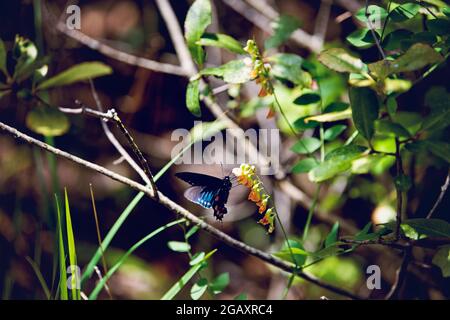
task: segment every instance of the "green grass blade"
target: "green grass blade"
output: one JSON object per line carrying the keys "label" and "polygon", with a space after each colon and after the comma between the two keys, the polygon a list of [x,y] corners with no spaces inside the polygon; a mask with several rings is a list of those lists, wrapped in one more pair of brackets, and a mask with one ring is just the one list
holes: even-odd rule
{"label": "green grass blade", "polygon": [[179,219],[171,222],[155,230],[140,240],[131,247],[120,259],[108,272],[98,283],[97,285],[91,293],[88,300],[93,300],[97,299],[98,295],[101,291],[104,286],[109,279],[119,268],[132,253],[137,249],[144,243],[163,231],[175,225],[185,222],[185,218]]}
{"label": "green grass blade", "polygon": [[79,290],[77,290],[78,275],[77,274],[77,262],[75,242],[74,237],[72,223],[71,218],[70,207],[67,192],[67,188],[64,189],[65,205],[66,228],[67,234],[68,246],[70,267],[70,271],[71,275],[70,280],[71,281],[70,285],[72,289],[72,300],[79,300],[79,294],[80,296]]}
{"label": "green grass blade", "polygon": [[64,243],[61,222],[61,213],[57,196],[55,194],[56,202],[57,213],[58,235],[59,259],[60,280],[59,282],[60,296],[61,300],[68,300],[67,281],[65,254]]}
{"label": "green grass blade", "polygon": [[218,249],[214,249],[206,255],[204,259],[195,265],[190,268],[162,297],[161,300],[172,300],[184,287],[189,281],[203,266],[205,261],[214,254],[217,250]]}
{"label": "green grass blade", "polygon": [[40,283],[45,295],[48,301],[51,297],[50,291],[40,270],[39,269],[38,265],[29,257],[27,255],[26,259],[29,263],[33,269]]}
{"label": "green grass blade", "polygon": [[[110,244],[112,240],[133,209],[134,209],[145,195],[143,192],[139,192],[120,215],[105,237],[102,242],[102,247],[99,247],[91,259],[82,275],[81,280],[82,285],[87,279],[89,279],[94,271],[94,268],[98,262],[101,258],[102,254]],[[164,166],[154,177],[155,182],[162,177],[164,173],[168,171],[171,166],[187,151],[191,148],[195,141],[186,147],[175,157]]]}

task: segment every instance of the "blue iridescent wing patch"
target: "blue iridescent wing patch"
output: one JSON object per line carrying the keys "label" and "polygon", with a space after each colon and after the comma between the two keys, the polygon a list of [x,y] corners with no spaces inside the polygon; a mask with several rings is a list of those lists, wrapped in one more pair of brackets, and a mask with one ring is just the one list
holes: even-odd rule
{"label": "blue iridescent wing patch", "polygon": [[184,196],[189,200],[197,204],[198,204],[207,209],[212,208],[214,201],[215,196],[217,195],[218,189],[213,189],[201,186],[195,186],[190,188],[185,191]]}

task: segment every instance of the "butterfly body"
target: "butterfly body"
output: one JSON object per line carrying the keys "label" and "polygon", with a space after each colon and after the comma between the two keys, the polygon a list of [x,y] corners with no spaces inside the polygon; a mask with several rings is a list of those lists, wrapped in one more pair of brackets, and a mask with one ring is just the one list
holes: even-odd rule
{"label": "butterfly body", "polygon": [[189,172],[182,172],[174,174],[179,178],[192,186],[184,194],[187,199],[208,209],[213,208],[214,212],[214,216],[217,220],[221,221],[227,212],[227,208],[225,206],[228,200],[229,193],[232,186],[229,176],[226,176],[222,179],[207,175]]}

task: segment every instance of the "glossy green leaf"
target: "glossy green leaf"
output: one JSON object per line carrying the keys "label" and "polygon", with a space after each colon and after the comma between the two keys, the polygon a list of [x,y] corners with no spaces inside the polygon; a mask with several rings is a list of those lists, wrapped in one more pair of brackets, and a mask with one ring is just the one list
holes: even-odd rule
{"label": "glossy green leaf", "polygon": [[34,107],[27,115],[26,120],[27,127],[33,131],[37,133],[41,134],[45,136],[58,136],[62,135],[68,131],[70,126],[69,120],[65,114],[59,111],[56,107],[44,106]]}
{"label": "glossy green leaf", "polygon": [[107,75],[112,73],[112,68],[100,62],[86,62],[74,66],[42,82],[37,86],[37,90],[44,90],[49,89],[55,87],[68,85],[73,83]]}
{"label": "glossy green leaf", "polygon": [[323,123],[328,122],[332,122],[344,120],[349,119],[352,117],[352,111],[349,107],[349,109],[343,111],[331,112],[318,115],[314,116],[310,116],[305,118],[304,121],[309,123],[310,122],[314,121]]}
{"label": "glossy green leaf", "polygon": [[213,280],[211,282],[209,285],[209,287],[213,292],[214,294],[218,294],[224,291],[227,286],[229,285],[230,281],[230,277],[228,272],[224,272],[218,276]]}
{"label": "glossy green leaf", "polygon": [[360,73],[364,71],[365,64],[359,59],[353,56],[343,49],[339,48],[332,48],[321,52],[318,57],[318,60],[323,64],[330,69],[338,72],[355,73]]}
{"label": "glossy green leaf", "polygon": [[441,270],[443,277],[450,277],[450,245],[446,245],[439,248],[439,249],[435,254],[433,258],[432,263],[438,266]]}
{"label": "glossy green leaf", "polygon": [[365,28],[361,28],[363,29],[358,29],[356,30],[346,37],[346,40],[352,45],[358,48],[366,49],[374,45],[375,42],[373,37],[369,29]]}
{"label": "glossy green leaf", "polygon": [[318,161],[314,159],[310,158],[306,158],[301,160],[292,168],[292,173],[294,174],[307,173],[317,166],[318,165]]}
{"label": "glossy green leaf", "polygon": [[414,34],[414,33],[408,30],[404,29],[397,29],[385,36],[381,44],[384,49],[390,51],[394,50],[398,50],[401,46],[402,41],[407,40],[409,40]]}
{"label": "glossy green leaf", "polygon": [[403,21],[411,19],[418,13],[420,9],[420,5],[415,3],[405,3],[397,7],[389,13],[389,16],[392,21],[397,22],[403,22]]}
{"label": "glossy green leaf", "polygon": [[312,170],[308,174],[309,179],[313,182],[321,182],[329,179],[333,177],[350,169],[351,167],[351,161],[324,161]]}
{"label": "glossy green leaf", "polygon": [[312,153],[320,148],[321,144],[320,140],[316,138],[312,137],[306,137],[308,138],[303,138],[296,143],[291,148],[292,151],[299,154],[307,154]]}
{"label": "glossy green leaf", "polygon": [[305,105],[314,104],[320,102],[321,99],[319,94],[315,93],[305,93],[295,99],[293,103],[297,105]]}
{"label": "glossy green leaf", "polygon": [[317,127],[319,124],[319,122],[315,121],[305,121],[306,118],[309,118],[307,117],[301,117],[294,122],[293,125],[297,130],[302,131],[309,129],[311,129]]}
{"label": "glossy green leaf", "polygon": [[347,127],[346,125],[335,125],[325,130],[324,135],[324,139],[328,141],[332,141],[336,139],[339,135],[343,133]]}
{"label": "glossy green leaf", "polygon": [[208,68],[201,70],[200,74],[206,76],[214,76],[222,78],[225,82],[230,83],[238,84],[247,82],[251,80],[251,76],[252,66],[246,63],[242,60],[233,60],[221,66]]}
{"label": "glossy green leaf", "polygon": [[176,252],[188,252],[191,248],[192,247],[188,244],[190,243],[175,241],[169,241],[167,244],[170,249]]}
{"label": "glossy green leaf", "polygon": [[356,88],[354,87],[349,89],[349,95],[352,111],[352,116],[355,126],[360,134],[368,140],[370,140],[374,133],[374,122],[378,117],[379,107],[379,103],[378,98],[375,92],[368,88]]}
{"label": "glossy green leaf", "polygon": [[185,33],[185,38],[192,56],[198,65],[203,65],[204,61],[204,52],[201,46],[196,43],[200,40],[206,29],[211,23],[212,19],[212,12],[210,0],[196,0],[191,6],[188,11],[185,21],[184,25]]}
{"label": "glossy green leaf", "polygon": [[186,105],[189,111],[194,115],[198,117],[202,116],[201,115],[200,100],[200,94],[199,89],[200,81],[198,78],[197,80],[193,80],[189,82],[187,87],[186,94]]}
{"label": "glossy green leaf", "polygon": [[205,33],[201,37],[197,42],[198,45],[203,46],[212,46],[226,49],[232,52],[239,54],[244,54],[246,53],[243,48],[240,42],[230,36],[225,34],[221,34]]}
{"label": "glossy green leaf", "polygon": [[366,11],[366,7],[363,6],[361,9],[356,12],[355,17],[362,22],[363,22],[368,25],[368,19],[371,23],[373,28],[380,24],[382,25],[381,22],[385,20],[388,14],[388,12],[382,7],[375,5],[369,5],[367,8],[367,14]]}
{"label": "glossy green leaf", "polygon": [[200,278],[191,288],[190,295],[193,300],[197,300],[201,298],[201,297],[206,291],[208,287],[208,283],[207,279],[203,278]]}
{"label": "glossy green leaf", "polygon": [[186,231],[185,238],[188,239],[194,235],[200,228],[197,226],[193,226],[187,233]]}
{"label": "glossy green leaf", "polygon": [[197,253],[193,256],[192,257],[189,263],[191,266],[195,265],[199,263],[204,259],[205,255],[205,253],[203,252],[199,252]]}
{"label": "glossy green leaf", "polygon": [[272,23],[272,27],[274,31],[272,36],[266,40],[265,45],[265,49],[269,49],[277,47],[286,41],[294,31],[300,27],[300,22],[294,17],[287,15],[282,15],[277,18],[277,20]]}
{"label": "glossy green leaf", "polygon": [[338,162],[343,161],[351,161],[356,159],[362,155],[363,153],[367,151],[367,148],[362,146],[356,145],[349,145],[347,146],[343,146],[335,149],[326,154],[325,159],[326,160],[330,160]]}

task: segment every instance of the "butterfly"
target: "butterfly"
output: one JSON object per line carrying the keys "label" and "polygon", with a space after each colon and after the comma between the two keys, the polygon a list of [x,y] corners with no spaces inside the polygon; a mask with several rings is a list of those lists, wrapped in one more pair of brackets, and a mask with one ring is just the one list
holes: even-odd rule
{"label": "butterfly", "polygon": [[192,186],[185,191],[184,195],[187,199],[207,209],[213,208],[214,212],[214,216],[217,220],[222,221],[223,217],[227,212],[227,208],[225,206],[228,200],[229,193],[232,187],[230,176],[226,176],[222,179],[212,176],[198,173],[188,172],[179,172],[174,175]]}

